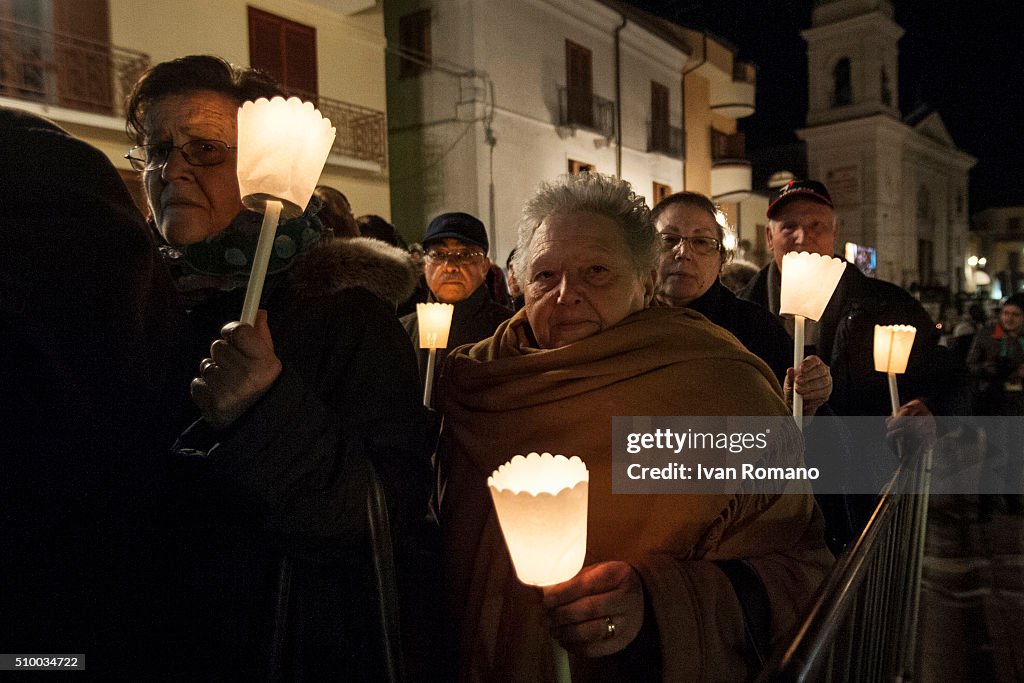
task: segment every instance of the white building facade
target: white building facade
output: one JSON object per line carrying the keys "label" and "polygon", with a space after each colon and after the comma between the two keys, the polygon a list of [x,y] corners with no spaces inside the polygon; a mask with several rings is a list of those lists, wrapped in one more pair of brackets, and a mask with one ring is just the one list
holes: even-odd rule
{"label": "white building facade", "polygon": [[445,211],[464,211],[480,217],[490,230],[492,258],[503,263],[515,243],[515,230],[523,202],[541,182],[571,171],[590,170],[621,176],[652,204],[661,196],[684,188],[684,158],[688,144],[683,135],[683,75],[690,55],[679,40],[647,30],[627,8],[595,0],[433,0],[397,0],[385,6],[388,43],[401,51],[388,59],[390,157],[393,222],[408,238],[419,239],[429,219]]}

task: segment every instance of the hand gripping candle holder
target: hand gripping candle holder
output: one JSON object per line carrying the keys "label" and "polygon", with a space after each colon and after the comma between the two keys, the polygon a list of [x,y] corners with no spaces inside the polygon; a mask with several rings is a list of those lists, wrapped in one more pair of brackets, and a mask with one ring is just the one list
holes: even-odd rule
{"label": "hand gripping candle holder", "polygon": [[[804,324],[806,319],[819,320],[828,304],[845,269],[845,262],[841,259],[805,252],[791,252],[783,255],[780,300],[780,315],[794,317],[794,335],[793,368],[798,369],[804,357]],[[803,398],[793,387],[793,415],[798,425],[802,430]]]}
{"label": "hand gripping candle holder", "polygon": [[905,373],[916,334],[916,328],[908,325],[875,325],[873,350],[875,367],[876,371],[887,373],[892,415],[896,414],[900,405],[896,375]]}
{"label": "hand gripping candle holder", "polygon": [[279,220],[293,218],[301,215],[314,190],[332,146],[336,131],[312,104],[295,98],[274,97],[270,100],[262,98],[244,103],[238,110],[237,174],[243,204],[251,210],[263,213],[264,217],[248,283],[240,322],[251,324],[255,321]]}
{"label": "hand gripping candle holder", "polygon": [[417,323],[419,334],[419,347],[429,350],[425,381],[423,401],[425,407],[431,408],[433,379],[435,371],[435,365],[436,349],[447,347],[454,308],[453,304],[435,303],[417,303]]}
{"label": "hand gripping candle holder", "polygon": [[[501,529],[519,581],[529,585],[548,586],[572,579],[582,568],[586,551],[589,472],[580,458],[533,452],[526,456],[517,455],[492,473],[487,482]],[[571,681],[567,652],[556,643],[554,648],[558,681]]]}

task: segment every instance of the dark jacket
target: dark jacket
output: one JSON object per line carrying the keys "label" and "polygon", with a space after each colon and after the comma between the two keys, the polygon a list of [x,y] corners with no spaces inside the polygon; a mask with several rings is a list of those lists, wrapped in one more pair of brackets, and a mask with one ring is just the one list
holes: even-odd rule
{"label": "dark jacket", "polygon": [[[366,532],[366,472],[371,465],[378,470],[390,504],[399,544],[403,546],[428,505],[429,460],[414,355],[393,311],[397,303],[407,297],[416,279],[411,264],[402,251],[366,237],[320,245],[288,273],[268,280],[263,299],[276,352],[283,364],[282,374],[264,396],[229,428],[216,433],[200,420],[180,438],[177,449],[183,456],[182,554],[190,559],[182,570],[180,593],[198,595],[179,618],[195,627],[181,648],[196,658],[184,665],[187,673],[234,679],[265,675],[280,560],[286,554],[294,560],[287,643],[281,659],[290,677],[377,680],[381,674]],[[190,312],[206,343],[219,337],[219,326],[237,317],[243,292],[239,290],[211,299]]]}
{"label": "dark jacket", "polygon": [[[479,286],[467,299],[454,304],[453,318],[446,349],[438,349],[435,355],[435,371],[434,382],[436,386],[442,365],[450,350],[462,345],[473,343],[491,337],[498,325],[512,316],[511,310],[494,302],[485,282]],[[401,318],[402,324],[410,338],[417,354],[421,386],[425,379],[429,354],[428,350],[419,348],[418,318],[416,312]],[[437,301],[431,294],[430,301]]]}
{"label": "dark jacket", "polygon": [[[687,306],[705,315],[708,319],[732,333],[750,351],[766,362],[782,385],[788,368],[792,366],[792,340],[776,316],[765,307],[738,297],[717,279],[706,293]],[[846,465],[851,459],[845,444],[849,441],[840,425],[832,420],[818,420],[805,429],[805,458],[809,465],[834,468]],[[836,555],[852,539],[857,529],[859,508],[852,504],[850,498],[839,495],[815,495],[826,519],[826,543]],[[826,402],[816,414],[827,418],[835,415]],[[835,457],[838,452],[845,456],[840,463]],[[826,452],[832,456],[825,462],[821,455]]]}
{"label": "dark jacket", "polygon": [[188,339],[184,309],[148,229],[119,176],[104,154],[44,119],[0,107],[0,381],[0,650],[11,653],[85,653],[92,679],[142,680],[153,671],[157,640],[152,628],[162,542],[153,522],[167,493],[167,445],[173,440],[186,398],[191,368],[182,363]]}
{"label": "dark jacket", "polygon": [[686,306],[701,313],[715,324],[729,331],[752,353],[766,362],[772,370],[781,385],[785,379],[787,369],[792,366],[792,341],[777,317],[771,314],[766,308],[739,298],[716,278],[709,290]]}
{"label": "dark jacket", "polygon": [[[833,383],[829,405],[836,415],[889,415],[891,411],[886,375],[874,370],[873,345],[875,325],[904,324],[915,326],[917,331],[906,374],[900,376],[898,384],[902,403],[915,398],[925,400],[934,413],[943,413],[947,394],[942,384],[948,384],[950,365],[938,344],[938,333],[931,319],[919,302],[903,289],[891,283],[867,277],[849,263],[819,323],[818,345],[814,352],[829,365]],[[768,287],[769,269],[775,267],[773,262],[763,268],[738,295],[742,298],[768,308]]]}

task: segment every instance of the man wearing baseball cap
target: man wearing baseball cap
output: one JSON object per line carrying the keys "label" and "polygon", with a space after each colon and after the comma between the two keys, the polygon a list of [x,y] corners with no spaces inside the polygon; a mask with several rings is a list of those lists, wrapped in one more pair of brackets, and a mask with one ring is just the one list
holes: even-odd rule
{"label": "man wearing baseball cap", "polygon": [[[907,324],[918,328],[907,373],[900,381],[899,387],[904,398],[915,399],[903,406],[901,413],[915,415],[929,410],[919,399],[926,397],[935,398],[942,384],[937,375],[939,363],[935,358],[938,335],[934,323],[918,301],[899,286],[863,275],[853,264],[847,263],[844,273],[820,321],[816,325],[808,321],[807,343],[830,367],[833,383],[829,406],[838,415],[887,415],[891,412],[885,374],[874,371],[873,350],[874,325]],[[813,180],[792,180],[777,191],[767,209],[766,242],[774,257],[738,295],[764,306],[779,314],[782,257],[790,251],[803,251],[829,256],[834,256],[839,223],[831,196],[824,184]]]}
{"label": "man wearing baseball cap", "polygon": [[[447,349],[437,349],[436,368],[441,367],[448,350],[464,344],[476,342],[491,336],[498,325],[512,315],[512,311],[494,302],[484,281],[491,263],[487,255],[489,245],[486,228],[479,219],[466,213],[443,213],[430,221],[422,241],[424,251],[424,275],[431,295],[428,300],[455,305]],[[403,317],[401,321],[418,353],[421,381],[425,378],[428,353],[426,349],[419,349],[418,315],[414,312]],[[435,373],[436,380],[440,373]]]}

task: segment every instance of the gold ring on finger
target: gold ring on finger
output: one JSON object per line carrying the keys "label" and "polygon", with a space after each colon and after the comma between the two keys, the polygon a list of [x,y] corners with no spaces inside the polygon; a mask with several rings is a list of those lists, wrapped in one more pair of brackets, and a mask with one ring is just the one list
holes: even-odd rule
{"label": "gold ring on finger", "polygon": [[610,616],[605,619],[605,628],[604,639],[608,639],[612,638],[615,634],[617,626]]}

